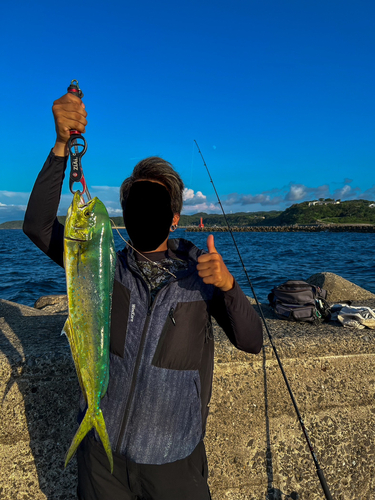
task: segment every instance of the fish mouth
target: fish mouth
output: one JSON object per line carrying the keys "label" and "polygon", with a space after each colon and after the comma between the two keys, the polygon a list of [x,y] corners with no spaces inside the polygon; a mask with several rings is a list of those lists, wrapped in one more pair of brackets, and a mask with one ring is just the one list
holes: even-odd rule
{"label": "fish mouth", "polygon": [[95,198],[94,198],[90,200],[85,203],[84,201],[82,202],[80,198],[78,202],[77,204],[77,208],[80,210],[84,210],[82,209],[88,208],[95,204],[97,200],[96,196]]}

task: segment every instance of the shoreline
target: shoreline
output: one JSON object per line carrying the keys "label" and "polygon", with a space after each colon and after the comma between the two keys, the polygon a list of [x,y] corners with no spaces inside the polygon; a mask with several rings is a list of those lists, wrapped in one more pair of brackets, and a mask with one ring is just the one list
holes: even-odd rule
{"label": "shoreline", "polygon": [[[235,226],[231,227],[231,232],[350,232],[371,233],[375,233],[375,226],[368,224],[336,224],[338,225],[333,224],[329,225],[302,225],[280,226],[245,226],[241,227]],[[195,226],[188,226],[184,228],[186,232],[229,232],[228,227],[210,226],[202,228]]]}
{"label": "shoreline", "polygon": [[[375,233],[375,225],[369,224],[346,224],[321,224],[299,225],[271,226],[233,226],[230,228],[232,232],[350,232],[371,233]],[[178,227],[186,232],[228,232],[229,230],[227,226],[207,226],[203,228],[196,226],[180,226]],[[10,228],[0,227],[0,230],[18,230],[22,231],[22,228]],[[126,226],[114,226],[112,230],[121,229],[126,229]]]}

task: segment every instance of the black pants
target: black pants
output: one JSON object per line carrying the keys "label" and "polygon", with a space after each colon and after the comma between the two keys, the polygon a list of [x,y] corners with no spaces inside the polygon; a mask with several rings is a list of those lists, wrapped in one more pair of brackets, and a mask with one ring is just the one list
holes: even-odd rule
{"label": "black pants", "polygon": [[78,500],[210,500],[211,498],[207,483],[208,471],[206,454],[203,442],[199,443],[191,455],[175,462],[159,465],[138,464],[129,460],[124,457],[114,453],[114,464],[113,475],[110,471],[108,459],[102,445],[87,435],[77,450],[78,472]]}

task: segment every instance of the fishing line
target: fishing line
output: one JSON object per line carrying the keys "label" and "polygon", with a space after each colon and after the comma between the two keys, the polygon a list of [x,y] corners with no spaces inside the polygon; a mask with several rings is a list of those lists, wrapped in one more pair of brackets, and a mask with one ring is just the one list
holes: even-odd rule
{"label": "fishing line", "polygon": [[177,276],[157,262],[151,260],[142,253],[132,246],[121,234],[115,223],[112,219],[109,219],[113,226],[113,227],[117,232],[120,237],[127,245],[144,258],[149,262],[154,265],[163,270],[175,278]]}
{"label": "fishing line", "polygon": [[231,226],[228,221],[219,196],[216,189],[205,160],[196,140],[194,140],[208,174],[223,214],[227,226],[238,254],[241,263],[255,300],[258,307],[274,353],[281,371],[298,418],[300,424],[314,462],[319,480],[327,500],[333,500],[326,481],[324,474],[319,465],[318,461],[308,434],[290,386],[284,370],[283,366],[279,357],[261,307],[254,289],[245,266],[240,252],[234,237]]}
{"label": "fishing line", "polygon": [[192,184],[193,169],[194,165],[194,143],[192,146],[192,155],[191,160],[190,175],[189,186],[193,185]]}

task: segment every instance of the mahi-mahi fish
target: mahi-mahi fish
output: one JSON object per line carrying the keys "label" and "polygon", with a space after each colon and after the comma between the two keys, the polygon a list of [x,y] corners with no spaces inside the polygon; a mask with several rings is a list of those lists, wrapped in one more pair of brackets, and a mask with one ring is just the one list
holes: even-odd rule
{"label": "mahi-mahi fish", "polygon": [[64,263],[66,275],[69,315],[63,330],[68,338],[79,382],[87,404],[86,412],[66,455],[65,466],[73,456],[85,435],[94,427],[99,435],[109,460],[111,471],[113,471],[113,459],[111,447],[103,415],[100,406],[101,399],[107,391],[109,375],[109,345],[111,302],[115,264],[115,253],[113,235],[108,214],[104,204],[96,197],[86,204],[82,202],[79,192],[76,192],[67,215],[64,232]]}

